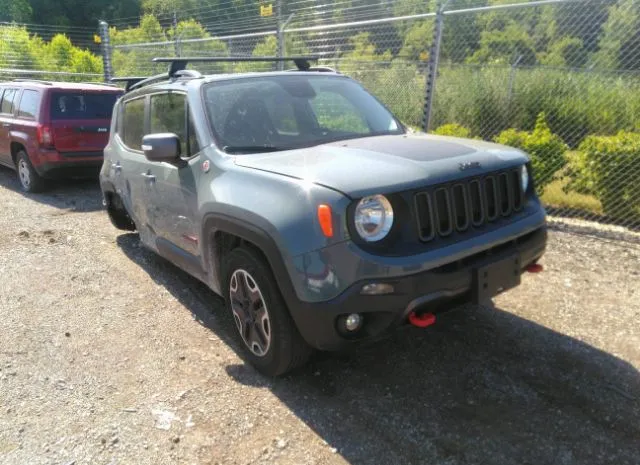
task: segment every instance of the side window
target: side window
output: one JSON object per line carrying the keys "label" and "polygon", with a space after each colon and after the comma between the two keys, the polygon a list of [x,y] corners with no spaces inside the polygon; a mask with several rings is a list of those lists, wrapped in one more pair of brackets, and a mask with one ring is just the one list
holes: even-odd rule
{"label": "side window", "polygon": [[181,144],[181,156],[188,156],[187,145],[186,110],[186,96],[178,93],[165,93],[151,96],[150,113],[150,133],[174,133],[180,138]]}
{"label": "side window", "polygon": [[130,148],[136,150],[141,150],[142,140],[144,134],[145,120],[144,122],[145,98],[138,98],[124,103],[124,107],[122,121],[122,127],[124,134],[121,134],[124,144]]}
{"label": "side window", "polygon": [[364,115],[363,115],[344,97],[336,92],[324,91],[319,91],[316,96],[310,103],[320,126],[330,129],[355,133],[369,133],[370,131]]}
{"label": "side window", "polygon": [[0,108],[0,113],[13,114],[13,108],[14,98],[16,97],[17,91],[16,89],[6,89],[3,96],[2,102]]}
{"label": "side window", "polygon": [[39,93],[34,90],[24,90],[19,104],[18,111],[18,117],[29,118],[35,118],[38,107],[39,101]]}

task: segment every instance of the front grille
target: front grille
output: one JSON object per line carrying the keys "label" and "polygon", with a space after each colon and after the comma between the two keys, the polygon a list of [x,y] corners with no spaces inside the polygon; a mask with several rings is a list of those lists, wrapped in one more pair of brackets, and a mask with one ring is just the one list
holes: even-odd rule
{"label": "front grille", "polygon": [[420,240],[426,242],[441,237],[451,236],[454,232],[461,233],[495,222],[502,218],[507,218],[523,209],[525,196],[521,186],[519,169],[515,169],[479,177],[471,178],[452,184],[435,186],[431,189],[419,192],[415,196],[415,208]]}

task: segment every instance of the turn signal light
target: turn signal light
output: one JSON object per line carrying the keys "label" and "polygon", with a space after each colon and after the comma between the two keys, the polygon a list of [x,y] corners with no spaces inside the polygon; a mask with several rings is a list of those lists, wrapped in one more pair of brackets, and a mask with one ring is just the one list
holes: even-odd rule
{"label": "turn signal light", "polygon": [[324,235],[328,238],[333,237],[333,227],[332,212],[330,206],[325,204],[318,205],[317,213],[320,226]]}

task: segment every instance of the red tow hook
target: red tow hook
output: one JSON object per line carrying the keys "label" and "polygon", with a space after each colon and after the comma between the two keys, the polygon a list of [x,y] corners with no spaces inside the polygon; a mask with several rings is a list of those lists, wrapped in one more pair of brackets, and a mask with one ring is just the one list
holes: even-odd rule
{"label": "red tow hook", "polygon": [[432,313],[423,313],[419,315],[413,311],[409,313],[408,318],[409,321],[413,326],[421,328],[425,328],[432,325],[436,323],[436,316]]}
{"label": "red tow hook", "polygon": [[526,267],[526,271],[532,273],[538,273],[542,272],[544,268],[543,267],[541,264],[533,263],[535,264],[531,264]]}

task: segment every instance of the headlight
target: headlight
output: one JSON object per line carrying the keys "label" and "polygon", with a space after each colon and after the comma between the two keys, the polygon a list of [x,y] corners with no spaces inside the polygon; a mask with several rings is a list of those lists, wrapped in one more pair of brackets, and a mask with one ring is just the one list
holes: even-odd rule
{"label": "headlight", "polygon": [[521,166],[520,174],[522,191],[525,192],[527,191],[529,184],[529,176],[527,168],[524,164],[523,166]]}
{"label": "headlight", "polygon": [[376,195],[363,198],[356,207],[354,218],[355,227],[361,238],[368,242],[376,242],[385,238],[388,234],[392,227],[394,219],[394,215],[392,207],[387,198],[382,195]]}

